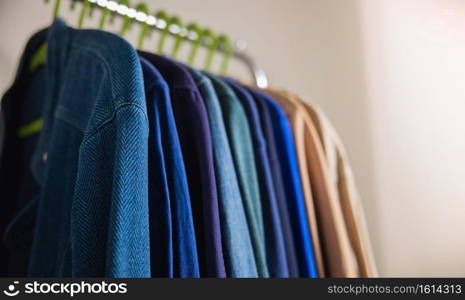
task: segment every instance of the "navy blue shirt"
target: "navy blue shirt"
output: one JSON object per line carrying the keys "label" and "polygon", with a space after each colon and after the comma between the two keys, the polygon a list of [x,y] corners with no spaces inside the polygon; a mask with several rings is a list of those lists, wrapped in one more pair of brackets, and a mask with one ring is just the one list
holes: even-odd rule
{"label": "navy blue shirt", "polygon": [[206,108],[196,85],[188,70],[181,65],[167,58],[140,51],[140,55],[145,58],[156,67],[165,79],[169,86],[172,105],[187,175],[193,213],[200,267],[200,276],[205,277],[226,277],[223,253],[218,201],[213,158],[211,136]]}
{"label": "navy blue shirt", "polygon": [[252,96],[247,90],[231,79],[226,79],[229,85],[231,86],[241,102],[246,112],[251,129],[258,172],[265,228],[265,235],[267,252],[268,268],[270,277],[280,277],[282,278],[289,277],[289,271],[287,261],[284,241],[282,227],[271,170],[270,163],[266,147],[267,147],[260,121],[260,117],[254,100]]}
{"label": "navy blue shirt", "polygon": [[150,236],[151,254],[151,277],[181,277],[188,278],[199,277],[199,269],[196,243],[191,206],[186,174],[179,140],[169,95],[169,88],[163,77],[148,61],[140,57],[143,73],[149,123],[150,128],[149,135],[149,149],[148,153],[149,171],[149,187]]}
{"label": "navy blue shirt", "polygon": [[[30,167],[33,153],[40,135],[36,134],[20,139],[17,134],[20,127],[33,121],[41,116],[46,94],[46,76],[44,68],[39,68],[33,75],[28,72],[28,63],[31,57],[46,38],[46,30],[42,30],[29,40],[23,55],[13,84],[3,97],[1,103],[1,109],[4,132],[0,164],[0,184],[1,198],[8,201],[2,201],[0,212],[0,277],[26,277],[35,221],[37,198],[40,191],[40,186],[34,178]],[[10,223],[14,218],[16,222]]]}

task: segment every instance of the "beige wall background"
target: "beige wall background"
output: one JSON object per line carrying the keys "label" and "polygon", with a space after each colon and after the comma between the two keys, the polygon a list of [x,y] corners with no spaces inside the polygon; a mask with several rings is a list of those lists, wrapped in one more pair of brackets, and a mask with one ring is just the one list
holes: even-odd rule
{"label": "beige wall background", "polygon": [[[248,51],[268,73],[271,84],[294,91],[319,104],[326,112],[339,132],[346,145],[363,199],[376,258],[382,276],[465,276],[465,232],[465,139],[463,134],[465,126],[465,2],[460,0],[200,0],[147,0],[153,9],[164,9],[181,17],[186,21],[195,21],[248,42]],[[0,0],[0,91],[4,91],[11,82],[24,44],[32,33],[50,23],[52,7],[39,0]],[[63,0],[61,15],[72,25],[76,24],[79,11],[69,12],[69,0]],[[232,72],[242,77],[246,76],[243,67],[236,63]],[[94,27],[100,14],[96,11],[93,21],[86,22],[86,27]],[[155,50],[156,36],[146,44],[148,50]],[[127,38],[134,43],[136,35],[135,31]]]}

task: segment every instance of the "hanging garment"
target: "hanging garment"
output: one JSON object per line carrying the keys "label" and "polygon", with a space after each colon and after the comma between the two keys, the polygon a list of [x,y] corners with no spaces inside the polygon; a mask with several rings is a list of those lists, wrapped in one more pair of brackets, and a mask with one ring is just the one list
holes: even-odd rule
{"label": "hanging garment", "polygon": [[343,210],[344,217],[352,246],[355,252],[360,272],[359,277],[377,277],[377,271],[372,249],[361,202],[357,191],[353,174],[348,161],[345,149],[338,135],[327,118],[317,106],[308,104],[308,101],[299,100],[304,103],[305,107],[312,119],[318,132],[325,151],[329,169],[329,175],[333,184],[337,186],[339,199]]}
{"label": "hanging garment", "polygon": [[225,259],[225,263],[228,277],[239,278],[258,277],[257,269],[249,231],[242,201],[236,174],[226,133],[219,101],[210,79],[198,71],[188,68],[192,76],[198,87],[207,110],[212,138],[214,159],[215,173],[218,189],[218,199],[221,213],[220,215],[223,243],[223,252]]}
{"label": "hanging garment", "polygon": [[148,61],[140,57],[143,72],[146,98],[150,129],[148,158],[149,166],[149,183],[148,187],[149,193],[151,268],[151,277],[171,277],[192,278],[199,277],[199,269],[197,251],[191,206],[185,169],[169,94],[169,87],[159,72],[148,62]]}
{"label": "hanging garment", "polygon": [[[338,196],[338,190],[331,180],[331,176],[326,157],[318,132],[307,110],[302,102],[293,95],[282,91],[273,91],[267,90],[285,109],[294,126],[294,132],[297,145],[297,151],[301,168],[301,174],[309,174],[309,180],[312,192],[312,196],[317,214],[318,227],[321,228],[322,239],[325,251],[325,261],[327,269],[327,274],[331,277],[357,277],[361,276],[361,271],[357,259],[355,251],[350,240],[347,226],[345,220],[342,206]],[[308,201],[307,204],[313,204]]]}
{"label": "hanging garment", "polygon": [[161,88],[162,84],[159,84],[156,70],[148,62],[141,58],[141,63],[143,74],[149,124],[148,157],[148,184],[149,206],[150,230],[151,270],[151,277],[173,277],[173,252],[171,207],[170,203],[167,178],[164,163],[164,157],[161,142],[158,116],[154,107],[156,98],[152,96],[160,93],[154,90]]}
{"label": "hanging garment", "polygon": [[205,106],[195,83],[188,70],[179,64],[167,58],[140,51],[140,55],[145,58],[156,67],[169,85],[172,105],[187,175],[193,213],[200,267],[200,276],[205,277],[225,277],[226,275],[223,251],[216,182],[215,178],[210,126]]}
{"label": "hanging garment", "polygon": [[57,19],[52,26],[34,35],[27,44],[14,82],[2,99],[0,136],[6,135],[0,146],[0,189],[4,198],[0,212],[0,276],[69,277],[236,277],[373,277],[377,275],[363,212],[345,150],[335,130],[320,109],[285,91],[247,87],[233,80],[198,71],[168,58],[136,50],[119,36],[96,30],[73,30]]}
{"label": "hanging garment", "polygon": [[[44,277],[65,276],[90,277],[150,277],[150,261],[147,182],[148,178],[147,149],[148,127],[142,76],[139,61],[134,50],[126,41],[109,33],[92,30],[73,30],[57,19],[47,33],[48,57],[44,71],[30,76],[45,76],[42,82],[44,91],[36,95],[45,95],[42,112],[43,127],[33,153],[30,168],[41,191],[30,200],[37,206],[35,227],[27,275]],[[24,225],[24,209],[15,219],[9,230],[14,231]],[[25,68],[20,76],[28,76],[29,69]]]}
{"label": "hanging garment", "polygon": [[268,269],[270,273],[270,277],[289,277],[289,271],[287,263],[282,227],[271,172],[268,154],[267,155],[266,144],[260,122],[260,118],[254,100],[248,91],[237,83],[232,80],[227,79],[228,84],[232,87],[239,100],[240,100],[246,112],[251,130],[254,144],[255,156],[259,178],[264,220],[267,251]]}
{"label": "hanging garment", "polygon": [[269,276],[266,257],[264,230],[261,201],[255,159],[253,151],[253,144],[247,117],[241,103],[232,90],[222,79],[209,73],[204,73],[211,80],[220,104],[229,143],[234,160],[234,166],[237,174],[243,202],[254,252],[257,269],[259,277],[265,278]]}
{"label": "hanging garment", "polygon": [[[261,123],[264,135],[267,145],[267,149],[270,162],[270,166],[273,182],[275,189],[277,202],[283,231],[283,235],[286,251],[286,255],[290,277],[299,277],[300,275],[297,259],[297,254],[296,250],[297,246],[295,243],[293,230],[291,224],[291,220],[290,211],[288,205],[288,199],[285,192],[283,173],[277,150],[277,144],[275,134],[274,136],[273,122],[270,115],[266,101],[262,100],[251,88],[249,91],[254,97],[260,116]],[[282,142],[280,139],[278,142]]]}
{"label": "hanging garment", "polygon": [[18,132],[23,124],[29,124],[40,118],[46,97],[46,72],[44,68],[38,69],[34,75],[29,74],[28,63],[35,52],[46,39],[48,31],[42,30],[31,37],[26,46],[13,84],[1,99],[1,112],[4,129],[0,165],[0,187],[2,202],[0,213],[0,277],[25,277],[27,273],[29,258],[34,231],[37,202],[40,192],[40,186],[36,180],[30,168],[34,151],[39,138],[38,134],[19,137]]}
{"label": "hanging garment", "polygon": [[252,90],[257,100],[262,102],[266,105],[272,120],[273,129],[276,140],[277,151],[279,156],[278,158],[283,168],[283,177],[285,184],[286,198],[290,205],[291,219],[293,222],[294,235],[296,239],[299,259],[299,269],[301,270],[300,277],[318,277],[312,242],[312,237],[305,205],[295,146],[291,128],[288,120],[282,108],[268,96],[257,90]]}

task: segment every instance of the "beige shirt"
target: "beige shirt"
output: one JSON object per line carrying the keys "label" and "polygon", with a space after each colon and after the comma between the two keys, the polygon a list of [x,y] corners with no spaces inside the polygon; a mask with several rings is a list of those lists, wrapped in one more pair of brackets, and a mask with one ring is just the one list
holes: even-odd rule
{"label": "beige shirt", "polygon": [[321,111],[307,104],[296,96],[287,92],[274,90],[266,90],[285,110],[293,129],[307,210],[309,218],[319,275],[331,277],[373,277],[377,275],[372,253],[365,224],[363,210],[359,201],[353,178],[344,150],[336,133]]}
{"label": "beige shirt", "polygon": [[378,276],[365,219],[364,212],[355,183],[354,177],[347,156],[345,149],[336,131],[322,111],[315,104],[311,105],[306,101],[305,106],[311,117],[314,122],[320,130],[320,137],[325,149],[332,182],[337,185],[338,189],[339,200],[342,206],[343,212],[351,243],[356,255],[361,277],[374,277]]}

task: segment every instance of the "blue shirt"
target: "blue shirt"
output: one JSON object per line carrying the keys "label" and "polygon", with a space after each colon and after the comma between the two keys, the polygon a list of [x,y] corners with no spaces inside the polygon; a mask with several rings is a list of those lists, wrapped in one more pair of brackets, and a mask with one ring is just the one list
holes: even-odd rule
{"label": "blue shirt", "polygon": [[251,130],[254,144],[255,156],[259,178],[260,188],[262,203],[265,231],[268,266],[270,277],[289,277],[289,271],[287,261],[281,222],[271,171],[266,142],[260,123],[260,117],[254,99],[248,91],[237,83],[230,79],[226,79],[229,85],[231,86],[243,105],[247,115]]}
{"label": "blue shirt", "polygon": [[304,200],[303,196],[303,192],[293,134],[288,120],[282,108],[273,100],[267,95],[257,90],[250,90],[257,98],[266,103],[273,125],[279,159],[281,163],[283,180],[290,211],[292,225],[295,239],[301,277],[309,277],[313,278],[317,277],[317,272],[309,224]]}
{"label": "blue shirt", "polygon": [[210,73],[205,72],[204,74],[209,77],[217,95],[221,107],[221,111],[227,132],[227,136],[234,160],[234,164],[240,187],[243,204],[246,214],[250,234],[254,251],[255,261],[257,266],[258,276],[264,278],[269,277],[266,256],[263,218],[259,187],[258,178],[253,148],[253,144],[249,125],[246,114],[242,105],[230,86],[222,79]]}
{"label": "blue shirt", "polygon": [[248,89],[255,99],[259,112],[262,126],[265,139],[267,143],[267,149],[270,162],[270,167],[273,179],[282,227],[283,231],[283,235],[286,251],[286,255],[290,277],[299,277],[299,273],[296,250],[295,247],[296,247],[289,213],[287,196],[285,191],[284,182],[280,159],[279,159],[277,149],[282,141],[276,138],[274,134],[273,121],[268,107],[268,103],[252,90]]}
{"label": "blue shirt", "polygon": [[[45,98],[42,110],[43,127],[32,155],[30,166],[34,179],[41,189],[29,203],[37,206],[35,227],[30,258],[28,275],[38,277],[74,276],[81,277],[150,277],[150,266],[147,151],[148,147],[148,124],[142,73],[136,52],[128,43],[116,35],[96,30],[75,30],[66,26],[62,21],[57,19],[47,33],[48,56],[44,71],[33,75],[45,77],[43,86]],[[26,225],[22,211],[9,228],[13,231]],[[27,65],[24,74],[29,72]]]}
{"label": "blue shirt", "polygon": [[258,277],[257,269],[255,260],[249,231],[240,192],[236,173],[226,132],[219,101],[210,79],[201,73],[193,69],[189,69],[200,91],[207,110],[210,126],[213,147],[215,174],[217,180],[219,204],[220,204],[222,237],[223,237],[223,249],[228,277],[244,278],[245,277]]}
{"label": "blue shirt", "polygon": [[200,93],[191,75],[184,67],[168,58],[140,51],[139,53],[158,69],[169,85],[172,105],[187,175],[193,213],[200,268],[200,276],[205,277],[226,277],[219,212],[217,186],[215,177],[211,133],[207,112]]}
{"label": "blue shirt", "polygon": [[148,160],[149,164],[149,190],[151,263],[152,277],[199,277],[199,269],[195,236],[192,213],[186,175],[177,131],[170,100],[169,88],[163,77],[148,61],[140,57],[143,72],[149,122],[150,127]]}

